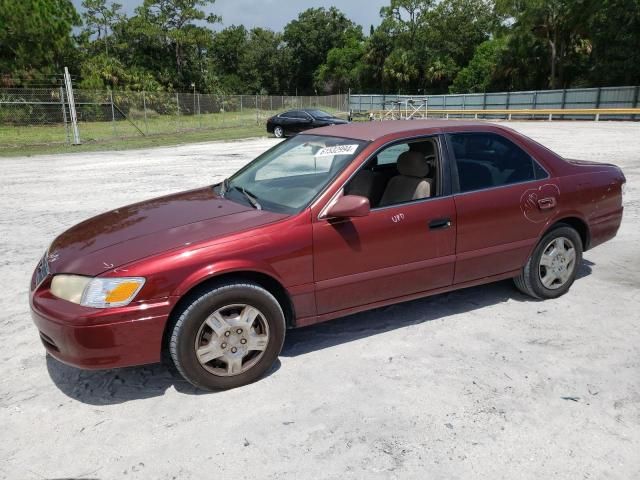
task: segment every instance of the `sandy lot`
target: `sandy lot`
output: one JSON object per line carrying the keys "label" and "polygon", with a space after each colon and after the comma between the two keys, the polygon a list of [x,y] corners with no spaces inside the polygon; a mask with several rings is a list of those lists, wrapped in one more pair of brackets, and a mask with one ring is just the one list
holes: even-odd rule
{"label": "sandy lot", "polygon": [[173,378],[161,365],[102,372],[82,372],[46,358],[28,314],[27,291],[32,268],[55,235],[81,220],[111,208],[158,195],[212,183],[227,175],[276,142],[272,138],[135,151],[0,159],[0,287],[0,478],[19,479],[65,478],[136,479],[271,478],[461,479],[478,478],[639,479],[640,473],[640,123],[515,122],[510,125],[569,157],[612,162],[622,166],[628,180],[625,219],[618,238],[585,254],[579,277],[569,294],[555,301],[535,302],[519,294],[508,281],[393,306],[290,333],[278,365],[267,377],[253,385],[227,392],[204,394]]}

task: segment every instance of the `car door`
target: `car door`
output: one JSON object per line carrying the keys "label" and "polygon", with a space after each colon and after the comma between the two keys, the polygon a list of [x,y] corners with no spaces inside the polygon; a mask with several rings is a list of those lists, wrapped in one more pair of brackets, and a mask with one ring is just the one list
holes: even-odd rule
{"label": "car door", "polygon": [[296,132],[301,132],[310,128],[314,128],[313,122],[313,118],[307,112],[301,111],[296,111],[296,120],[294,126]]}
{"label": "car door", "polygon": [[545,212],[551,212],[559,200],[560,191],[540,164],[519,145],[502,135],[491,132],[465,132],[447,134],[447,142],[453,158],[452,166],[457,216],[457,257],[454,283],[462,283],[518,270],[523,266],[544,225]]}
{"label": "car door", "polygon": [[[365,305],[426,291],[450,285],[453,279],[455,257],[456,217],[454,199],[442,189],[433,197],[379,207],[373,206],[368,216],[338,220],[320,217],[313,219],[314,273],[318,314],[322,314]],[[392,148],[399,149],[396,144],[379,151],[377,155],[383,157]],[[440,151],[440,140],[432,136]],[[437,175],[442,176],[443,168],[439,167]],[[370,161],[376,163],[375,155]],[[368,161],[362,167],[367,168]]]}
{"label": "car door", "polygon": [[296,127],[298,122],[297,113],[294,111],[288,111],[290,112],[285,112],[279,115],[280,124],[282,127],[285,133],[293,133],[297,132]]}

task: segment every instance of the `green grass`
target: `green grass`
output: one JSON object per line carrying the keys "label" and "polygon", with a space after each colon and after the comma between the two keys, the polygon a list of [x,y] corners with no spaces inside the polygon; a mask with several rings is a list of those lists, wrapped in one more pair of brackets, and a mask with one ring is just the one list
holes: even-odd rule
{"label": "green grass", "polygon": [[240,127],[227,127],[218,129],[200,130],[163,134],[133,137],[113,137],[104,140],[87,142],[80,145],[55,144],[25,145],[0,148],[0,157],[29,156],[43,154],[71,153],[82,152],[122,150],[202,142],[222,140],[230,140],[266,136],[266,129],[262,126],[242,126]]}
{"label": "green grass", "polygon": [[67,133],[63,124],[27,126],[0,125],[0,156],[18,156],[42,154],[107,150],[118,150],[218,140],[229,140],[266,135],[265,121],[269,113],[263,112],[256,118],[255,112],[206,114],[198,116],[149,116],[145,121],[144,117],[130,119],[144,134],[127,120],[122,118],[115,122],[79,122],[81,145],[68,145],[67,140]]}
{"label": "green grass", "polygon": [[266,136],[266,119],[277,112],[264,111],[246,110],[242,112],[224,112],[191,116],[161,115],[154,113],[146,118],[138,112],[128,120],[121,118],[116,121],[79,122],[79,130],[81,145],[68,145],[67,140],[67,133],[63,124],[57,124],[26,126],[0,125],[0,156],[6,157],[35,155],[39,154],[131,149],[219,140],[229,140],[253,137]]}

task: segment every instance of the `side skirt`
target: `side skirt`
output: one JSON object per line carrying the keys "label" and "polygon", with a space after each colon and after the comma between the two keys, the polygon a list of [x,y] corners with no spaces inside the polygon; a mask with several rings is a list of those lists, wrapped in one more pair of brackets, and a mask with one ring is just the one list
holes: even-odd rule
{"label": "side skirt", "polygon": [[413,300],[439,294],[461,289],[494,282],[515,277],[520,273],[520,269],[512,271],[469,281],[435,289],[381,301],[350,308],[315,316],[302,317],[295,320],[295,328],[307,326],[331,320],[337,318],[381,307]]}

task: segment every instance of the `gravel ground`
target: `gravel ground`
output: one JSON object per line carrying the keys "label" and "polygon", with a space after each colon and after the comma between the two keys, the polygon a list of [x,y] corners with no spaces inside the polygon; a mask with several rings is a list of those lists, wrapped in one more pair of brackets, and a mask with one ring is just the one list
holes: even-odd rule
{"label": "gravel ground", "polygon": [[617,238],[587,253],[577,281],[568,294],[554,301],[535,302],[517,293],[507,281],[384,308],[290,333],[278,364],[263,381],[232,391],[204,394],[173,378],[161,365],[101,372],[82,372],[46,357],[28,313],[27,286],[34,265],[55,235],[81,220],[116,206],[217,181],[275,143],[273,139],[189,145],[145,150],[1,159],[0,286],[5,295],[0,303],[0,477],[12,479],[72,478],[195,479],[232,475],[236,478],[293,478],[440,479],[507,478],[628,479],[640,477],[640,218],[640,123],[515,122],[510,125],[568,157],[617,163],[628,178],[625,218]]}

